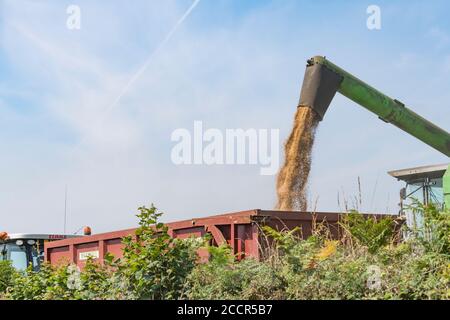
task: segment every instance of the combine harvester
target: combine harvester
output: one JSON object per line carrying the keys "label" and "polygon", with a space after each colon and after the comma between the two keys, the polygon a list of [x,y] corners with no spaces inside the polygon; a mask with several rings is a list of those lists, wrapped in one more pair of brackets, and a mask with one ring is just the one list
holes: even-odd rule
{"label": "combine harvester", "polygon": [[[340,93],[374,113],[383,121],[394,125],[444,154],[450,157],[450,134],[407,108],[404,104],[383,94],[322,57],[316,56],[308,61],[298,107],[307,107],[315,111],[322,120],[336,92]],[[260,230],[262,225],[268,225],[276,229],[290,229],[301,227],[303,236],[306,237],[311,234],[314,220],[327,223],[333,235],[338,238],[340,233],[339,220],[341,215],[337,213],[321,213],[255,210],[246,211],[169,223],[169,233],[175,238],[198,237],[211,234],[211,245],[229,244],[239,260],[246,257],[262,258],[269,243]],[[133,229],[119,231],[78,238],[45,243],[45,260],[53,264],[63,261],[75,263],[82,267],[89,256],[103,263],[103,258],[106,253],[111,253],[117,257],[121,257],[122,237],[135,233]],[[450,208],[450,165],[445,165],[422,167],[389,172],[392,176],[407,183],[407,188],[402,189],[401,194],[402,200],[422,189],[423,202],[441,202],[442,207]],[[401,211],[400,222],[406,213]]]}

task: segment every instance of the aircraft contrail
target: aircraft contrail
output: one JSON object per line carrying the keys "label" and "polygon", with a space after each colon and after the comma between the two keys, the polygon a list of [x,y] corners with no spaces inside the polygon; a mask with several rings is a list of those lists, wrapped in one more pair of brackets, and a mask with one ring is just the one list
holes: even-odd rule
{"label": "aircraft contrail", "polygon": [[[197,6],[201,0],[195,0],[192,4],[179,20],[175,24],[170,31],[149,56],[145,61],[143,65],[132,75],[123,88],[113,101],[112,103],[108,105],[104,112],[102,117],[99,120],[100,124],[105,116],[118,104],[122,97],[126,94],[129,89],[139,78],[143,74],[150,64],[153,58],[166,44],[171,38],[180,26]],[[82,145],[85,140],[86,139],[82,139],[77,145],[78,146]]]}
{"label": "aircraft contrail", "polygon": [[171,30],[157,47],[150,55],[145,62],[129,80],[120,93],[115,99],[112,104],[111,103],[105,111],[105,114],[115,107],[122,97],[134,83],[144,72],[148,67],[151,62],[152,58],[158,53],[171,38],[176,31],[179,27],[190,14],[198,4],[201,0],[195,0],[193,3],[184,14],[177,22]]}

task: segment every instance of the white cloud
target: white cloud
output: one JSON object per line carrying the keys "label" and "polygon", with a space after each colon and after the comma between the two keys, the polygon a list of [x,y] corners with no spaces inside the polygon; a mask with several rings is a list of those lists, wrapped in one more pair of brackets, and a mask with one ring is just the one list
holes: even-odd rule
{"label": "white cloud", "polygon": [[428,33],[429,36],[436,41],[436,46],[439,50],[447,46],[450,42],[450,37],[447,32],[446,32],[439,27],[435,26],[431,28],[430,29]]}
{"label": "white cloud", "polygon": [[444,69],[448,72],[450,72],[450,55],[447,55],[444,59]]}

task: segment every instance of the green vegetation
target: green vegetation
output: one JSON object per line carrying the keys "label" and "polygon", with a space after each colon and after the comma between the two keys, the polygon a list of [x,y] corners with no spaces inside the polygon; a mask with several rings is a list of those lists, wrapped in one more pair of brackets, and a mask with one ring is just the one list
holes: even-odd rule
{"label": "green vegetation", "polygon": [[12,286],[13,284],[13,278],[15,274],[15,270],[12,267],[10,261],[0,261],[0,297],[7,289],[7,288]]}
{"label": "green vegetation", "polygon": [[[124,256],[119,260],[109,255],[102,266],[89,259],[83,271],[72,265],[53,266],[44,265],[40,272],[34,272],[30,269],[25,273],[16,272],[7,262],[0,262],[0,299],[450,299],[450,231],[450,212],[440,212],[433,206],[425,207],[416,202],[414,209],[424,213],[424,223],[421,229],[409,230],[409,238],[401,243],[396,240],[392,219],[363,219],[355,212],[348,214],[342,221],[343,237],[339,240],[332,240],[326,228],[316,226],[314,234],[307,239],[300,239],[297,231],[281,232],[264,227],[266,235],[273,239],[273,246],[266,252],[267,258],[263,262],[247,258],[238,263],[227,246],[215,247],[208,246],[208,239],[192,239],[180,240],[171,238],[165,225],[159,222],[161,214],[154,206],[139,208],[139,226],[134,237],[124,238]],[[210,256],[209,263],[200,263],[196,252],[200,247],[206,247]]]}

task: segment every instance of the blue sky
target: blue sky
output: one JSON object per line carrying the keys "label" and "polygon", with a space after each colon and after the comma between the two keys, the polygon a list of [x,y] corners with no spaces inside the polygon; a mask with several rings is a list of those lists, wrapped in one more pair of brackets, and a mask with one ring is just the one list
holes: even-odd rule
{"label": "blue sky", "polygon": [[[157,53],[152,54],[194,1],[188,0],[134,1],[102,1],[0,0],[0,183],[0,229],[12,232],[62,232],[65,188],[68,184],[67,231],[74,231],[83,225],[91,225],[95,233],[135,226],[134,212],[139,205],[153,202],[166,213],[166,221],[254,208],[271,209],[275,202],[275,176],[260,176],[257,166],[175,166],[170,160],[170,133],[177,128],[192,128],[194,120],[201,120],[209,128],[279,128],[283,141],[291,129],[306,59],[315,55],[323,55],[383,92],[401,101],[439,126],[448,129],[450,121],[450,37],[449,4],[445,1],[336,1],[202,0]],[[321,212],[342,210],[342,197],[350,201],[357,193],[357,178],[361,178],[363,198],[362,211],[397,212],[398,190],[402,185],[385,173],[390,170],[414,166],[448,162],[448,158],[376,117],[342,96],[337,96],[320,126],[316,141],[309,197]],[[382,30],[368,30],[366,8],[373,3],[381,8]],[[81,8],[81,30],[68,30],[66,8],[73,3]],[[117,103],[113,103],[118,94],[147,60],[148,66]],[[339,192],[341,197],[341,209],[336,201]]]}

